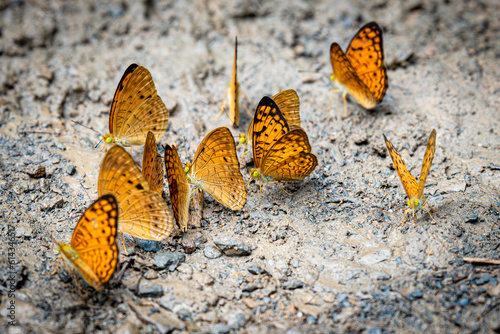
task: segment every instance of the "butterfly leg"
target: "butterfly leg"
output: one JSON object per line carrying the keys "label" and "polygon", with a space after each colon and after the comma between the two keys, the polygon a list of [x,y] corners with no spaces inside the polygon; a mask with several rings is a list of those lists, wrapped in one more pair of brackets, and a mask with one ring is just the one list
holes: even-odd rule
{"label": "butterfly leg", "polygon": [[121,231],[119,230],[118,229],[119,234],[120,234],[123,246],[125,253],[128,256],[129,255],[126,247],[124,241],[123,235]]}
{"label": "butterfly leg", "polygon": [[343,96],[344,108],[344,118],[347,118],[347,103],[346,98],[347,92],[344,92],[342,98]]}
{"label": "butterfly leg", "polygon": [[294,195],[289,193],[285,190],[284,189],[280,183],[281,182],[276,181],[271,183],[277,183],[285,193],[291,196],[292,196]]}
{"label": "butterfly leg", "polygon": [[258,206],[259,206],[261,197],[262,187],[262,183],[260,184],[259,195],[259,199],[257,205]]}
{"label": "butterfly leg", "polygon": [[[245,100],[246,100],[247,104],[251,105],[251,103],[246,93],[245,92],[241,92],[241,94]],[[253,116],[249,110],[246,105],[242,104],[244,108],[250,117],[253,118],[254,114]]]}
{"label": "butterfly leg", "polygon": [[341,91],[338,89],[332,89],[330,92],[330,102],[328,106],[327,110],[330,110],[332,106],[333,102],[333,93]]}
{"label": "butterfly leg", "polygon": [[57,268],[58,270],[60,259],[61,261],[62,256],[60,255],[58,258],[58,259],[56,263],[56,269],[55,267],[54,271],[49,275],[52,276],[57,273]]}
{"label": "butterfly leg", "polygon": [[[241,158],[242,161],[244,159],[242,158],[246,155],[245,154],[249,153],[249,150],[248,150],[244,152]],[[242,145],[243,145],[243,144],[242,143]]]}
{"label": "butterfly leg", "polygon": [[193,203],[193,206],[197,215],[200,219],[203,219],[201,214],[198,212],[197,205],[195,201],[195,195],[198,195],[199,190],[200,191],[197,187],[193,193],[192,199]]}
{"label": "butterfly leg", "polygon": [[75,279],[76,283],[78,286],[80,291],[82,291],[83,290],[79,282],[78,278],[74,269],[71,269],[72,272]]}
{"label": "butterfly leg", "polygon": [[227,89],[224,94],[224,97],[222,101],[222,105],[220,110],[217,116],[212,119],[211,122],[213,122],[215,121],[221,116],[225,109],[226,104],[227,106],[226,98],[228,91]]}
{"label": "butterfly leg", "polygon": [[[437,223],[431,214],[430,210],[428,209],[431,208],[431,210],[435,211],[433,208],[428,205],[426,206],[424,206],[428,213],[431,218],[436,225]],[[429,206],[429,208],[426,207]]]}

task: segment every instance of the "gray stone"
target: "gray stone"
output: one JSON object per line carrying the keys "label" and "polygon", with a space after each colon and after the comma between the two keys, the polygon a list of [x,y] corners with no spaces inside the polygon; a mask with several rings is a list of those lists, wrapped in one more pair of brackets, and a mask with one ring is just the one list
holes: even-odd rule
{"label": "gray stone", "polygon": [[251,274],[256,275],[268,275],[270,276],[269,272],[268,272],[260,267],[255,265],[254,265],[250,267],[249,266],[248,270]]}
{"label": "gray stone", "polygon": [[69,175],[74,175],[76,171],[76,167],[74,165],[70,164],[67,166],[66,173]]}
{"label": "gray stone", "polygon": [[163,250],[163,246],[162,242],[158,241],[141,239],[138,238],[134,238],[136,243],[139,248],[145,251],[150,252],[159,252],[159,251]]}
{"label": "gray stone", "polygon": [[294,279],[282,285],[282,288],[288,290],[294,290],[299,288],[303,288],[303,283],[296,279]]}
{"label": "gray stone", "polygon": [[246,245],[241,242],[231,239],[226,239],[228,240],[220,241],[214,241],[215,245],[221,250],[224,255],[229,256],[246,256],[251,255],[252,251],[250,247]]}
{"label": "gray stone", "polygon": [[204,255],[209,259],[213,259],[218,258],[222,256],[222,252],[217,247],[211,246],[206,246],[204,250]]}
{"label": "gray stone", "polygon": [[137,294],[138,296],[143,298],[148,297],[159,297],[163,296],[163,290],[162,286],[154,282],[153,282],[146,280],[141,280],[141,281],[138,288]]}
{"label": "gray stone", "polygon": [[174,271],[181,263],[185,261],[185,255],[181,253],[164,252],[160,253],[159,253],[154,256],[154,262],[155,266],[159,269],[167,269],[170,271]]}

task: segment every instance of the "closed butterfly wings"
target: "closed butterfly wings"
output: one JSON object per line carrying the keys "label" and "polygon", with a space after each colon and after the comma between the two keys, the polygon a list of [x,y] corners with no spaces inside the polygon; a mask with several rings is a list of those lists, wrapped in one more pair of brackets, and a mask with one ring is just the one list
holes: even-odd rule
{"label": "closed butterfly wings", "polygon": [[279,181],[297,181],[302,180],[312,172],[317,165],[317,157],[311,153],[311,147],[307,135],[304,130],[296,126],[291,130],[287,121],[281,112],[277,104],[270,97],[263,97],[260,102],[255,113],[253,127],[253,152],[255,168],[251,172],[253,177],[259,178],[262,182]]}
{"label": "closed butterfly wings", "polygon": [[103,138],[106,144],[115,143],[125,147],[144,144],[148,133],[150,130],[158,141],[165,133],[168,123],[169,113],[162,100],[158,95],[150,72],[145,68],[136,64],[131,64],[124,73],[115,92],[110,110],[109,125],[110,134],[106,134]]}
{"label": "closed butterfly wings", "polygon": [[247,195],[243,178],[239,169],[239,162],[237,158],[234,139],[230,131],[225,127],[219,127],[210,132],[203,140],[198,147],[191,166],[187,165],[189,181],[197,186],[201,190],[209,194],[221,204],[233,210],[241,210],[245,204]]}
{"label": "closed butterfly wings", "polygon": [[152,132],[148,132],[143,155],[142,172],[147,180],[151,190],[158,192],[161,195],[163,191],[163,176],[164,174],[162,157],[158,154],[158,150],[155,138]]}
{"label": "closed butterfly wings", "polygon": [[351,41],[345,54],[336,42],[331,45],[330,53],[333,72],[332,78],[341,89],[355,98],[357,102],[367,109],[373,109],[376,105],[382,101],[388,86],[387,76],[387,72],[384,61],[382,31],[376,22],[370,22],[361,28]]}
{"label": "closed butterfly wings", "polygon": [[408,205],[413,211],[424,207],[427,203],[424,194],[424,189],[426,182],[432,163],[435,154],[436,136],[436,132],[434,129],[430,135],[423,161],[419,183],[416,179],[407,169],[404,161],[399,153],[388,139],[384,136],[386,144],[394,165],[403,185],[408,197]]}
{"label": "closed butterfly wings", "polygon": [[58,243],[58,249],[66,263],[78,272],[87,283],[97,290],[102,290],[105,283],[112,277],[118,262],[118,249],[116,245],[116,239],[118,223],[118,206],[116,198],[112,195],[107,194],[101,197],[92,204],[83,214],[74,230],[70,244],[62,243]]}
{"label": "closed butterfly wings", "polygon": [[189,201],[191,192],[186,173],[182,165],[182,163],[175,147],[167,145],[165,147],[165,156],[164,158],[169,187],[169,191],[175,218],[177,223],[182,231],[186,232],[189,218]]}
{"label": "closed butterfly wings", "polygon": [[[287,122],[290,128],[300,127],[301,123],[300,118],[300,104],[298,96],[296,92],[292,89],[287,89],[273,96],[272,99],[276,104]],[[249,150],[252,148],[253,126],[254,121],[252,118],[248,131],[248,136],[240,135],[239,140],[241,144],[246,144]]]}
{"label": "closed butterfly wings", "polygon": [[150,186],[130,155],[122,148],[118,146],[113,146],[107,153],[102,163],[98,180],[98,196],[109,193],[116,195],[120,208],[120,230],[125,233],[138,238],[152,240],[162,240],[169,236],[173,227],[173,219],[171,213],[162,197],[156,192],[151,190]]}

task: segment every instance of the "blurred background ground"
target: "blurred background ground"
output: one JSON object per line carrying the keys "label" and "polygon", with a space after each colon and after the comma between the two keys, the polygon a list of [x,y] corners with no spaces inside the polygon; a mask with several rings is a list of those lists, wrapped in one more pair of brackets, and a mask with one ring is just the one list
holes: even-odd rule
{"label": "blurred background ground", "polygon": [[[500,3],[496,1],[238,1],[51,1],[0,1],[0,218],[3,239],[0,257],[1,316],[7,320],[9,270],[6,237],[9,225],[15,227],[16,327],[0,326],[10,333],[67,333],[90,332],[133,333],[165,332],[258,333],[344,332],[357,333],[425,332],[500,332],[500,267],[464,263],[463,257],[499,258],[500,162],[499,92],[500,62]],[[69,242],[78,217],[97,195],[97,175],[104,153],[92,148],[100,136],[69,121],[74,120],[107,133],[109,106],[117,84],[126,67],[134,61],[150,69],[159,93],[171,112],[168,129],[160,143],[178,144],[182,162],[189,162],[203,136],[217,126],[230,126],[225,116],[213,122],[231,75],[234,37],[239,39],[238,59],[240,87],[249,97],[252,112],[262,96],[293,87],[301,100],[301,119],[320,164],[304,182],[284,185],[290,197],[275,185],[264,185],[261,203],[257,207],[258,187],[253,181],[248,187],[248,200],[243,212],[232,212],[205,195],[205,219],[189,229],[188,237],[196,246],[194,253],[177,233],[155,252],[140,250],[132,238],[125,238],[131,256],[120,255],[122,263],[130,263],[121,281],[112,281],[106,292],[80,291],[64,270],[50,277],[58,255],[50,236]],[[336,40],[344,49],[361,25],[375,19],[383,29],[389,88],[383,102],[373,111],[367,111],[352,101],[348,103],[349,117],[342,120],[343,102],[337,95],[329,111],[330,72],[329,45]],[[406,196],[384,147],[383,132],[401,152],[413,174],[418,176],[429,133],[434,127],[437,131],[436,155],[425,192],[434,209],[435,224],[424,211],[402,226]],[[222,254],[214,244],[245,247],[251,255],[233,256]],[[246,132],[250,119],[242,109],[242,124],[232,134]],[[241,168],[246,181],[252,163],[247,156]],[[142,149],[134,149],[135,160],[141,162]]]}

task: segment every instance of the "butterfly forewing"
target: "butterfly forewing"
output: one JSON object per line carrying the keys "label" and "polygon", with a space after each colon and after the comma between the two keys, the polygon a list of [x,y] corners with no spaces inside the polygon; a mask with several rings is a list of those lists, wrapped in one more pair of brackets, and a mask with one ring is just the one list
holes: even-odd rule
{"label": "butterfly forewing", "polygon": [[277,140],[290,131],[290,128],[285,118],[274,101],[270,97],[264,96],[258,104],[254,117],[252,127],[253,130],[252,139],[254,164],[257,169],[262,165],[262,160],[269,149]]}
{"label": "butterfly forewing", "polygon": [[422,166],[419,183],[419,189],[418,194],[419,198],[423,198],[423,192],[429,172],[431,168],[433,159],[435,154],[436,140],[436,130],[433,129],[429,138]]}
{"label": "butterfly forewing", "polygon": [[[97,282],[93,279],[89,281],[90,275],[85,271],[79,270],[80,273],[88,283],[95,287],[105,283],[110,279],[116,267],[118,259],[118,250],[116,244],[116,239],[118,224],[118,206],[116,198],[110,194],[99,197],[83,214],[74,230],[70,245],[78,254],[80,259],[87,265],[98,278]],[[80,268],[79,263],[75,263],[76,268]]]}
{"label": "butterfly forewing", "polygon": [[346,56],[352,66],[355,70],[359,78],[368,88],[375,98],[378,104],[383,98],[388,85],[386,69],[384,61],[384,57],[382,31],[376,22],[370,22],[363,26],[352,39],[346,52]]}
{"label": "butterfly forewing", "polygon": [[119,144],[126,146],[143,144],[146,139],[148,131],[152,131],[158,141],[165,132],[167,127],[169,114],[167,109],[161,99],[158,95],[150,72],[145,68],[136,64],[132,64],[127,69],[121,79],[114,96],[110,113],[109,128],[114,137]]}
{"label": "butterfly forewing", "polygon": [[384,139],[394,165],[409,199],[412,199],[418,196],[419,189],[419,185],[414,176],[412,176],[408,170],[404,161],[399,153],[388,139],[384,134]]}
{"label": "butterfly forewing", "polygon": [[177,223],[182,231],[186,232],[189,218],[189,210],[190,188],[187,177],[176,149],[174,146],[165,145],[165,169],[166,169],[169,186],[169,191],[175,218]]}
{"label": "butterfly forewing", "polygon": [[229,112],[229,117],[231,121],[236,128],[239,126],[240,119],[239,108],[239,84],[237,80],[237,36],[235,39],[235,43],[234,60],[233,67],[232,80],[229,87],[230,91]]}
{"label": "butterfly forewing", "polygon": [[196,152],[191,170],[191,176],[193,181],[198,181],[201,185],[202,189],[212,196],[220,203],[234,210],[238,210],[242,208],[246,201],[246,193],[245,184],[239,168],[239,162],[237,158],[234,139],[228,128],[221,127],[212,131],[203,139]]}
{"label": "butterfly forewing", "polygon": [[157,192],[161,195],[163,191],[163,177],[164,173],[163,168],[163,162],[161,157],[158,153],[158,149],[157,147],[155,138],[152,132],[148,132],[146,142],[144,148],[143,156],[142,171],[146,179],[149,184],[151,190]]}
{"label": "butterfly forewing", "polygon": [[292,89],[287,89],[273,96],[272,98],[277,105],[287,122],[290,127],[295,126],[301,127],[300,114],[300,104],[298,96],[296,92]]}

